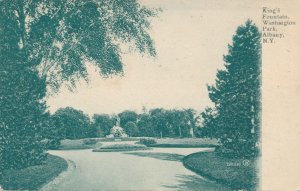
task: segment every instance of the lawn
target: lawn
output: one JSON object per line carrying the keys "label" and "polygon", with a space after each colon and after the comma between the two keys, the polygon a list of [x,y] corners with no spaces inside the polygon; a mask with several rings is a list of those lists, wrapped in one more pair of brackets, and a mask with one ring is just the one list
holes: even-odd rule
{"label": "lawn", "polygon": [[197,148],[210,147],[214,147],[218,145],[218,141],[216,139],[198,138],[164,138],[162,139],[155,139],[156,142],[157,143],[149,146],[154,147],[161,147],[178,148]]}
{"label": "lawn", "polygon": [[[61,144],[58,149],[61,150],[69,150],[90,149],[95,149],[100,148],[101,145],[106,144],[106,142],[130,142],[130,141],[134,142],[138,142],[141,138],[137,137],[129,137],[125,138],[95,138],[77,139],[73,140],[67,139],[61,141]],[[150,147],[159,147],[180,148],[197,148],[210,147],[214,147],[218,145],[218,143],[216,139],[197,138],[161,138],[163,139],[155,138],[149,138],[151,137],[145,139],[151,139],[155,140],[156,144],[151,144]]]}
{"label": "lawn", "polygon": [[47,159],[44,164],[35,166],[28,167],[20,170],[10,170],[4,171],[4,176],[2,180],[0,180],[0,185],[6,190],[37,190],[41,188],[41,187],[49,182],[59,175],[61,172],[67,169],[68,165],[66,161],[58,156],[48,155]]}
{"label": "lawn", "polygon": [[138,141],[141,139],[137,137],[116,137],[114,138],[99,138],[98,140],[101,142],[112,142],[127,141]]}
{"label": "lawn", "polygon": [[113,145],[100,146],[102,147],[92,150],[95,152],[117,152],[128,151],[143,150],[147,150],[151,149],[143,145],[126,144],[111,144]]}
{"label": "lawn", "polygon": [[199,174],[204,177],[211,179],[229,186],[233,189],[240,190],[256,190],[258,184],[257,171],[257,160],[253,159],[249,160],[250,159],[238,158],[228,158],[221,156],[217,155],[216,152],[202,152],[198,153],[195,153],[187,156],[183,159],[183,163],[185,167]]}
{"label": "lawn", "polygon": [[78,139],[74,140],[66,139],[61,141],[61,145],[59,146],[58,150],[72,150],[87,149],[91,149],[99,147],[101,144],[100,142],[99,144],[99,139],[93,138],[89,138],[87,139]]}
{"label": "lawn", "polygon": [[61,141],[61,145],[59,146],[58,150],[73,150],[88,149],[92,149],[99,148],[103,143],[108,142],[115,142],[134,141],[139,141],[139,138],[136,138],[129,137],[125,138],[94,138],[76,139],[73,140],[67,139]]}

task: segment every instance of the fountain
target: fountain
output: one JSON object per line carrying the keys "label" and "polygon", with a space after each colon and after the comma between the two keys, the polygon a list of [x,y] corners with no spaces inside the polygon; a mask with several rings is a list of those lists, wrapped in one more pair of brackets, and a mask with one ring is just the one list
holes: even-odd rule
{"label": "fountain", "polygon": [[120,125],[120,119],[118,115],[117,118],[116,123],[114,127],[110,129],[110,135],[105,136],[108,138],[121,137],[128,137],[128,136],[125,132],[125,131]]}

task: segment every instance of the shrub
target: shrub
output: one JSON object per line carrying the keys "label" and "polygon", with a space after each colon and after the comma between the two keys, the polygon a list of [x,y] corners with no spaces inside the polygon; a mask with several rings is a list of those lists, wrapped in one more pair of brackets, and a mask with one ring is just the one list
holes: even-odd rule
{"label": "shrub", "polygon": [[234,150],[226,148],[227,147],[222,146],[218,146],[217,148],[216,146],[215,152],[218,156],[225,157],[233,158],[234,157],[239,157],[239,156]]}
{"label": "shrub", "polygon": [[90,149],[95,148],[101,145],[101,144],[98,139],[80,139],[74,140],[66,139],[61,141],[61,145],[59,146],[59,150],[73,150],[86,149]]}
{"label": "shrub", "polygon": [[146,145],[146,146],[156,144],[157,143],[155,139],[149,138],[141,138],[140,141],[140,143]]}
{"label": "shrub", "polygon": [[52,138],[54,139],[52,139],[46,138],[42,140],[41,143],[42,144],[44,144],[46,149],[57,149],[59,148],[61,144],[61,140],[59,139]]}
{"label": "shrub", "polygon": [[93,145],[97,143],[99,141],[96,139],[87,139],[83,140],[83,143],[86,145]]}
{"label": "shrub", "polygon": [[143,145],[124,144],[111,144],[113,145],[109,145],[103,146],[98,149],[95,149],[92,151],[97,152],[109,152],[126,151],[141,150],[145,150],[150,149]]}
{"label": "shrub", "polygon": [[124,144],[114,144],[110,145],[102,146],[101,149],[120,149],[135,148],[145,148],[145,147],[144,145],[140,145]]}

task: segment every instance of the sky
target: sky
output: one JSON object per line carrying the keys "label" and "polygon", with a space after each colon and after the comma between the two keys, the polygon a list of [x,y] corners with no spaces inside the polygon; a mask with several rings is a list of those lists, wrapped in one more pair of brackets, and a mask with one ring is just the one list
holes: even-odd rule
{"label": "sky", "polygon": [[158,56],[153,58],[132,52],[123,54],[122,59],[124,65],[124,77],[114,76],[107,79],[101,78],[96,70],[88,63],[88,69],[90,76],[90,80],[89,84],[79,82],[77,89],[71,93],[66,87],[61,88],[60,92],[47,98],[47,104],[51,113],[62,107],[70,106],[74,108],[79,109],[91,116],[96,113],[116,114],[125,110],[133,110],[137,112],[141,112],[144,106],[148,109],[157,108],[173,109],[192,108],[200,112],[206,107],[213,105],[208,97],[207,84],[213,84],[215,80],[215,76],[218,69],[222,69],[223,63],[223,55],[227,53],[227,48],[237,27],[242,24],[248,19],[252,20],[258,25],[260,25],[261,11],[259,1],[247,0],[244,1],[234,0],[140,0],[141,4],[151,8],[161,8],[163,11],[155,18],[151,19],[152,26],[150,33],[154,41]]}

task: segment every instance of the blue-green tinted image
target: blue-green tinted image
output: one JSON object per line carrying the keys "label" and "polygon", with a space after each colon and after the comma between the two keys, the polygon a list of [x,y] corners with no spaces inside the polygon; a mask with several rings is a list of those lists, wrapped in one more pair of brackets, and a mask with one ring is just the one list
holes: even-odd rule
{"label": "blue-green tinted image", "polygon": [[249,15],[240,15],[227,6],[231,2],[199,1],[184,1],[106,0],[0,0],[0,190],[153,190],[259,190],[259,170],[261,122],[261,36],[256,17],[251,17],[255,8],[236,2],[232,5],[249,11]]}

